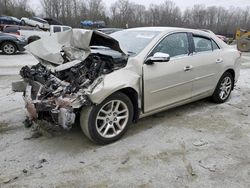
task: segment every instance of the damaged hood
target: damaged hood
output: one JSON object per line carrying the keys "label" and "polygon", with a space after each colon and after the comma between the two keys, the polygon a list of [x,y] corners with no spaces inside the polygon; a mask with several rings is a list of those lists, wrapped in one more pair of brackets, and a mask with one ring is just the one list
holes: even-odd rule
{"label": "damaged hood", "polygon": [[103,46],[119,52],[126,56],[125,51],[121,49],[118,41],[111,37],[105,34],[98,31],[91,30],[77,29],[73,29],[71,30],[53,35],[52,36],[43,38],[28,45],[24,48],[27,50],[42,63],[51,65],[54,67],[65,63],[65,58],[64,60],[62,52],[67,56],[69,61],[79,60],[80,61],[84,61],[88,57],[91,52],[90,46]]}

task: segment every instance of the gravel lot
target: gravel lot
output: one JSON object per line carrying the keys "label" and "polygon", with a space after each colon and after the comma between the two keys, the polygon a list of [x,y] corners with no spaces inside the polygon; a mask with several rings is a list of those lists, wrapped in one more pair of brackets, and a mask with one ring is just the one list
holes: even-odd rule
{"label": "gravel lot", "polygon": [[126,187],[139,187],[143,188],[152,187],[213,187],[223,188],[234,187],[241,188],[250,187],[250,54],[244,54],[244,61],[239,82],[230,99],[226,104],[216,105],[207,100],[203,100],[167,111],[141,120],[136,124],[132,125],[125,137],[121,140],[113,144],[105,146],[97,146],[88,141],[77,125],[71,132],[62,130],[45,132],[41,135],[33,130],[25,128],[22,123],[25,117],[24,105],[21,94],[13,94],[10,87],[11,82],[20,79],[17,73],[21,66],[36,63],[33,57],[27,53],[22,53],[17,55],[7,56],[0,54],[0,106],[0,187]]}

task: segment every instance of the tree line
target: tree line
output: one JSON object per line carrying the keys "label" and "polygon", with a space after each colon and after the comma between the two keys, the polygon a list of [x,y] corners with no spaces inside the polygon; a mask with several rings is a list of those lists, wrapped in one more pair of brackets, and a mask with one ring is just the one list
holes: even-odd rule
{"label": "tree line", "polygon": [[24,17],[28,17],[34,15],[34,13],[32,9],[30,8],[28,4],[28,0],[0,0],[0,15],[5,15],[18,17],[19,18]]}
{"label": "tree line", "polygon": [[[51,17],[57,19],[66,25],[69,25],[73,27],[79,27],[82,20],[102,21],[106,22],[107,27],[120,27],[118,28],[145,26],[171,26],[193,28],[199,28],[212,30],[215,33],[227,35],[234,34],[237,28],[241,28],[250,30],[250,6],[245,8],[233,7],[227,8],[215,6],[207,6],[200,4],[195,5],[191,8],[186,8],[185,10],[181,10],[173,1],[167,0],[160,4],[151,4],[148,8],[143,5],[126,0],[116,0],[113,4],[106,6],[103,0],[40,0],[43,10],[42,16]],[[25,15],[34,15],[34,13],[28,5],[27,0],[0,0],[0,13],[21,17]],[[17,11],[12,11],[13,6]]]}

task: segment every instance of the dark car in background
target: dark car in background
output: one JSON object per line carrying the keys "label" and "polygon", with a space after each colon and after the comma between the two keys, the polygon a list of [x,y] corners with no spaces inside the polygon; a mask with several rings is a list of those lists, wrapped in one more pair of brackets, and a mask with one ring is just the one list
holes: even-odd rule
{"label": "dark car in background", "polygon": [[51,18],[42,18],[45,20],[50,24],[48,25],[63,25],[61,22],[55,19]]}
{"label": "dark car in background", "polygon": [[0,16],[0,24],[16,25],[20,25],[21,23],[21,21],[15,17],[9,16]]}
{"label": "dark car in background", "polygon": [[80,24],[81,27],[94,28],[102,28],[106,27],[106,25],[104,21],[98,21],[84,20],[85,21],[81,21]]}
{"label": "dark car in background", "polygon": [[5,33],[0,32],[0,49],[4,54],[11,55],[15,54],[18,51],[25,51],[24,47],[27,43],[27,42],[24,38],[17,35]]}
{"label": "dark car in background", "polygon": [[42,31],[42,30],[35,27],[24,26],[16,25],[5,25],[2,29],[1,31],[4,33],[9,33],[13,34],[20,35],[19,29],[20,30],[25,30],[38,31]]}

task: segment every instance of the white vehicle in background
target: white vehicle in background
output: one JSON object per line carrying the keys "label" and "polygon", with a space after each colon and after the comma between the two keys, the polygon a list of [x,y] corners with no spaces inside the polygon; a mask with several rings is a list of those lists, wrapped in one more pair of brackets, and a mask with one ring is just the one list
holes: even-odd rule
{"label": "white vehicle in background", "polygon": [[71,27],[63,25],[50,25],[49,29],[48,31],[38,30],[19,30],[20,35],[24,37],[28,42],[28,44],[36,40],[53,35],[53,34],[58,32],[62,32],[72,29]]}
{"label": "white vehicle in background", "polygon": [[23,25],[27,25],[36,27],[42,29],[49,29],[50,27],[50,26],[47,21],[38,17],[34,17],[30,18],[22,17],[21,20],[21,24]]}

